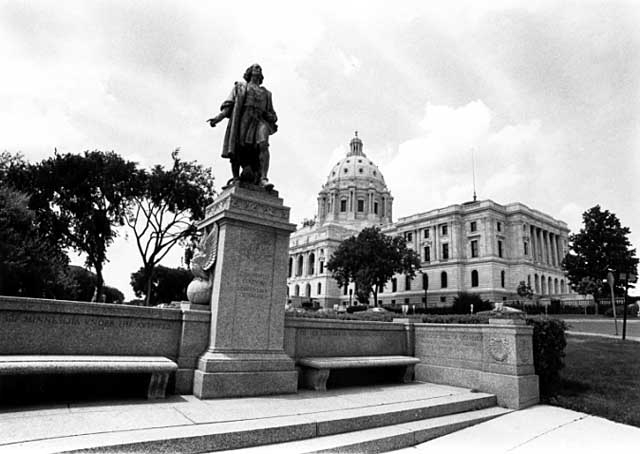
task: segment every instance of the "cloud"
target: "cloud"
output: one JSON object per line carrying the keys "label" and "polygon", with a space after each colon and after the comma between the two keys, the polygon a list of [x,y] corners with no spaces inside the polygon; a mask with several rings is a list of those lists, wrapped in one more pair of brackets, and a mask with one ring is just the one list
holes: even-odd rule
{"label": "cloud", "polygon": [[395,214],[400,217],[452,204],[462,203],[472,199],[473,191],[473,171],[475,162],[476,191],[480,199],[490,198],[500,203],[522,202],[543,210],[551,208],[548,201],[553,199],[549,193],[554,186],[546,183],[556,177],[559,171],[565,171],[562,167],[550,168],[542,178],[538,171],[553,161],[562,143],[562,136],[555,133],[546,133],[541,130],[540,121],[536,119],[520,124],[508,124],[497,129],[492,120],[496,114],[480,99],[460,106],[452,106],[427,104],[424,117],[420,123],[423,132],[418,136],[405,141],[399,145],[398,152],[383,169],[388,184],[395,197]]}

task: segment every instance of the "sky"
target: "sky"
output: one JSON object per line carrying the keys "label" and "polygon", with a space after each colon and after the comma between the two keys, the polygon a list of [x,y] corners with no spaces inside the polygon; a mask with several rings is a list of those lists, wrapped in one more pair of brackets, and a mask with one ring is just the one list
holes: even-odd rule
{"label": "sky", "polygon": [[[240,6],[225,2],[179,1],[0,1],[0,150],[23,153],[32,163],[59,153],[80,153],[86,150],[114,151],[144,167],[171,163],[170,153],[179,146],[182,158],[212,167],[218,191],[230,177],[229,163],[220,156],[225,127],[210,128],[205,121],[218,113],[220,105],[249,64],[260,63],[278,115],[279,131],[271,137],[271,179],[296,223],[315,215],[317,194],[333,166],[346,152],[356,129],[364,144],[364,152],[378,165],[394,198],[394,219],[470,200],[473,193],[472,154],[478,198],[503,203],[520,202],[566,222],[573,233],[581,229],[583,212],[597,204],[615,213],[631,231],[632,247],[640,246],[640,2],[626,1],[326,1],[321,2],[243,1]],[[133,298],[129,277],[142,263],[132,240],[124,229],[108,251],[105,281]],[[183,252],[177,249],[161,264],[178,267]]]}

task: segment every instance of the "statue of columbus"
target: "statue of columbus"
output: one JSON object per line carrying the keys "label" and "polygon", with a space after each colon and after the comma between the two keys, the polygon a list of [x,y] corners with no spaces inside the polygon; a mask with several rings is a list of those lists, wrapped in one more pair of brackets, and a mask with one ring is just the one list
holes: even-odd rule
{"label": "statue of columbus", "polygon": [[220,113],[207,121],[212,128],[225,118],[229,119],[223,144],[222,157],[230,159],[232,174],[232,179],[226,184],[229,186],[242,181],[259,185],[270,191],[274,187],[268,181],[269,159],[269,136],[277,131],[277,117],[273,107],[271,92],[262,86],[263,78],[261,65],[253,64],[245,71],[243,81],[236,82],[228,98],[223,102]]}

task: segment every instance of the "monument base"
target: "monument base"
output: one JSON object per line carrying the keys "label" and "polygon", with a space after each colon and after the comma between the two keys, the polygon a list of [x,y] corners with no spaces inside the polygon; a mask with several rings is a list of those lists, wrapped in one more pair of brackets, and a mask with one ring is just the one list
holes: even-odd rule
{"label": "monument base", "polygon": [[197,370],[195,371],[193,392],[195,396],[201,399],[213,398],[283,394],[297,393],[298,371],[262,371],[240,372],[220,372],[208,373]]}
{"label": "monument base", "polygon": [[297,392],[298,375],[293,361],[283,352],[227,352],[207,352],[200,358],[198,368],[195,372],[193,393],[199,398],[209,398],[293,393]]}

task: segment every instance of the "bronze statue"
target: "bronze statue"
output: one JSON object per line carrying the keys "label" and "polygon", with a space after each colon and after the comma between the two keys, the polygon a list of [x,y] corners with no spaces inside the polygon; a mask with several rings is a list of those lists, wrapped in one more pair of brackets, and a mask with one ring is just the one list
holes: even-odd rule
{"label": "bronze statue", "polygon": [[259,185],[270,191],[273,187],[267,177],[270,159],[268,137],[277,131],[277,117],[273,108],[271,92],[261,85],[263,81],[262,68],[257,63],[247,69],[244,74],[244,81],[237,81],[229,96],[222,104],[220,114],[208,120],[211,127],[215,127],[223,118],[229,118],[223,145],[222,157],[230,159],[233,178],[226,185],[232,185],[242,181]]}

